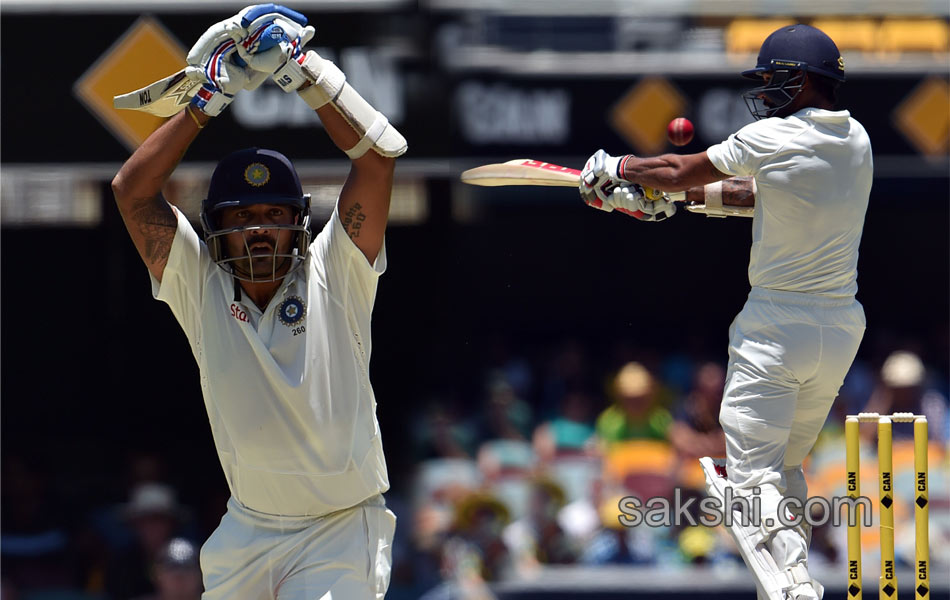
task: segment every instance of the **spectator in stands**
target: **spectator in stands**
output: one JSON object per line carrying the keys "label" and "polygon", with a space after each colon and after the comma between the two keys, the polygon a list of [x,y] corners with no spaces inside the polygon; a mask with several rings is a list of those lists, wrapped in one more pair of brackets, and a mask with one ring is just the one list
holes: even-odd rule
{"label": "spectator in stands", "polygon": [[22,593],[34,592],[39,593],[78,589],[81,579],[70,534],[65,521],[74,514],[52,493],[48,469],[35,457],[21,456],[4,448],[0,505],[2,512],[0,535],[0,569],[6,589]]}
{"label": "spectator in stands", "polygon": [[591,408],[597,404],[596,396],[585,382],[578,377],[566,382],[558,413],[551,420],[541,424],[535,430],[533,436],[533,447],[541,463],[548,464],[558,457],[582,454],[591,452],[595,431],[591,421]]}
{"label": "spectator in stands", "polygon": [[684,400],[677,406],[674,421],[669,430],[669,439],[683,460],[696,459],[705,456],[721,457],[725,455],[725,440],[724,433],[718,421],[725,381],[725,369],[717,363],[707,362],[699,367],[694,375],[692,389]]}
{"label": "spectator in stands", "polygon": [[630,530],[619,522],[620,515],[619,504],[624,494],[608,494],[605,501],[601,503],[598,509],[598,515],[600,520],[599,527],[586,543],[579,557],[579,562],[588,565],[624,564],[632,564],[637,562],[630,546]]}
{"label": "spectator in stands", "polygon": [[417,425],[413,430],[413,440],[416,459],[420,461],[449,458],[458,459],[467,459],[472,458],[474,451],[474,433],[459,420],[452,404],[441,399],[435,399],[430,405],[423,418],[416,421]]}
{"label": "spectator in stands", "polygon": [[156,593],[141,596],[138,600],[199,600],[202,592],[202,583],[197,548],[189,541],[183,538],[174,538],[163,547],[154,562],[152,574]]}
{"label": "spectator in stands", "polygon": [[508,550],[512,557],[517,569],[522,572],[529,571],[541,564],[566,564],[574,562],[577,554],[558,522],[558,513],[565,504],[565,493],[554,481],[539,476],[532,481],[529,508],[525,516],[513,522],[504,529],[502,536]]}
{"label": "spectator in stands", "polygon": [[486,404],[484,413],[478,424],[478,437],[481,442],[488,440],[507,440],[526,441],[531,431],[532,419],[531,409],[524,400],[517,395],[514,388],[501,371],[494,371],[488,375]]}
{"label": "spectator in stands", "polygon": [[471,580],[488,582],[498,580],[508,573],[512,567],[510,555],[501,535],[504,528],[510,521],[510,513],[506,506],[491,494],[476,492],[468,495],[458,503],[451,532],[443,548],[443,566],[445,578],[463,585]]}
{"label": "spectator in stands", "polygon": [[174,490],[167,485],[156,483],[143,483],[134,489],[129,503],[123,507],[122,515],[134,534],[134,544],[115,551],[108,564],[105,575],[105,586],[107,594],[112,598],[119,600],[156,592],[151,575],[151,568],[183,523],[187,511],[177,503]]}
{"label": "spectator in stands", "polygon": [[613,405],[602,412],[596,421],[596,433],[605,444],[635,439],[666,440],[672,419],[670,412],[660,406],[656,397],[656,384],[652,375],[643,365],[637,362],[630,362],[620,369],[614,380],[613,390],[616,399]]}
{"label": "spectator in stands", "polygon": [[479,437],[480,443],[476,458],[479,470],[487,486],[488,491],[498,498],[515,518],[522,517],[527,509],[530,490],[530,480],[536,466],[536,457],[528,437],[531,425],[531,411],[525,402],[515,394],[513,387],[496,371],[490,376],[489,391]]}
{"label": "spectator in stands", "polygon": [[544,369],[544,375],[539,386],[540,400],[538,408],[539,415],[545,420],[551,419],[559,410],[565,394],[571,382],[587,377],[589,369],[587,353],[581,343],[576,340],[565,340],[554,348],[554,354],[547,359]]}

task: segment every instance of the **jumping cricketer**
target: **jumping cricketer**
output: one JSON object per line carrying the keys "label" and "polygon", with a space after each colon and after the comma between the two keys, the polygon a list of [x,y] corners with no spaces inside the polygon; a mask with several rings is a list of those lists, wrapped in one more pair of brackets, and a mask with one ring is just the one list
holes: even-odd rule
{"label": "jumping cricketer", "polygon": [[[730,327],[729,364],[720,417],[727,441],[727,458],[717,471],[711,459],[702,459],[710,495],[721,496],[726,484],[738,495],[761,497],[762,522],[732,526],[731,532],[756,579],[760,598],[810,600],[821,598],[823,589],[807,572],[808,525],[794,515],[777,515],[782,496],[804,500],[808,494],[801,464],[815,442],[862,339],[865,326],[863,307],[855,300],[858,251],[872,180],[872,156],[868,134],[847,110],[835,110],[837,86],[845,80],[844,63],[834,42],[818,28],[795,24],[773,32],[762,44],[755,67],[742,74],[762,83],[744,96],[756,120],[703,153],[642,158],[633,156],[611,157],[601,150],[588,160],[579,186],[583,199],[597,208],[641,215],[642,220],[659,221],[675,213],[675,205],[665,200],[646,202],[637,184],[673,192],[698,187],[701,193],[722,195],[722,204],[737,204],[754,193],[753,241],[748,271],[751,289],[747,302]],[[733,176],[751,177],[722,186],[722,180]],[[706,260],[716,261],[712,250]]]}

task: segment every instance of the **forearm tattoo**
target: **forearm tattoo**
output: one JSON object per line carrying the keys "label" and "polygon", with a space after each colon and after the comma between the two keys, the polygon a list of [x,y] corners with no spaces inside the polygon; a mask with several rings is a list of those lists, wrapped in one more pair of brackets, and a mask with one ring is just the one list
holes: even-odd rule
{"label": "forearm tattoo", "polygon": [[753,191],[753,177],[734,177],[722,181],[723,204],[733,206],[755,206],[755,199]]}
{"label": "forearm tattoo", "polygon": [[361,229],[366,218],[366,214],[362,211],[362,207],[358,202],[351,206],[342,217],[342,226],[352,240],[359,237]]}
{"label": "forearm tattoo", "polygon": [[142,255],[149,264],[162,264],[166,263],[177,228],[177,219],[172,209],[165,202],[155,198],[146,198],[135,201],[131,216],[143,237],[145,245]]}

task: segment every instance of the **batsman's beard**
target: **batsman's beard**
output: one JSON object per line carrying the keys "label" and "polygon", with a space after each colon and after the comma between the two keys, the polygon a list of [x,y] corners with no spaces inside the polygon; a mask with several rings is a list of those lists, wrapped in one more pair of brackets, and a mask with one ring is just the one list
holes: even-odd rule
{"label": "batsman's beard", "polygon": [[[292,248],[292,243],[287,239],[293,237],[293,232],[282,228],[276,228],[276,239],[266,235],[257,234],[250,236],[247,230],[232,233],[231,235],[241,234],[242,238],[243,252],[238,256],[225,256],[221,262],[227,264],[235,277],[242,280],[253,282],[262,282],[275,281],[287,275],[290,271],[295,259],[302,260]],[[286,246],[286,251],[279,251],[281,245]],[[235,250],[232,246],[229,250]]]}

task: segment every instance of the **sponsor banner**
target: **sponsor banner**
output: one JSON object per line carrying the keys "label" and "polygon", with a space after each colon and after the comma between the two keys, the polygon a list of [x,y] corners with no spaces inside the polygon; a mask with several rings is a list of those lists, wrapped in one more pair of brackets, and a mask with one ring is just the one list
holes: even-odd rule
{"label": "sponsor banner", "polygon": [[[455,156],[528,156],[532,157],[586,155],[601,147],[612,153],[631,152],[641,154],[701,152],[753,120],[740,94],[752,86],[740,77],[698,77],[660,78],[653,76],[625,80],[532,78],[523,80],[488,75],[458,80],[453,87],[452,98],[453,118],[452,149]],[[944,158],[948,151],[948,128],[947,121],[948,86],[946,78],[917,75],[884,77],[852,78],[839,90],[839,107],[846,108],[866,127],[876,153],[891,155],[929,155]],[[694,140],[684,147],[673,147],[666,139],[666,125],[675,117],[687,117],[695,124]]]}
{"label": "sponsor banner", "polygon": [[[352,85],[402,131],[410,144],[407,157],[429,159],[500,159],[586,155],[601,147],[612,153],[698,152],[726,137],[752,119],[738,95],[750,85],[737,76],[617,77],[517,77],[486,72],[466,74],[446,72],[429,52],[436,45],[426,38],[426,14],[407,13],[379,21],[367,14],[331,13],[316,19],[317,36],[312,46],[342,67]],[[83,43],[69,47],[70,60],[57,62],[58,77],[48,77],[30,94],[6,94],[0,108],[4,132],[0,161],[22,163],[112,163],[124,160],[142,132],[161,123],[142,117],[136,125],[136,137],[119,130],[113,109],[103,99],[144,85],[107,70],[112,64],[134,73],[135,54],[118,61],[121,43],[140,22],[139,15],[70,15],[71,26],[84,32]],[[851,78],[841,89],[841,104],[867,127],[877,154],[945,157],[948,152],[948,78],[919,74]],[[189,150],[188,160],[214,161],[234,149],[256,145],[275,147],[299,160],[343,159],[319,128],[319,121],[303,102],[269,83],[254,92],[242,92],[228,110],[210,124]],[[0,20],[1,80],[11,91],[36,78],[36,61],[29,53],[35,46],[35,32],[47,24],[40,16],[11,14]],[[186,49],[221,14],[163,15],[152,18],[159,29]],[[667,143],[664,130],[670,119],[681,116],[692,119],[697,133],[689,145],[677,149]]]}

